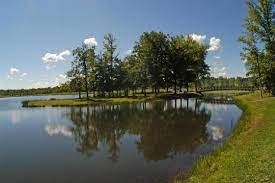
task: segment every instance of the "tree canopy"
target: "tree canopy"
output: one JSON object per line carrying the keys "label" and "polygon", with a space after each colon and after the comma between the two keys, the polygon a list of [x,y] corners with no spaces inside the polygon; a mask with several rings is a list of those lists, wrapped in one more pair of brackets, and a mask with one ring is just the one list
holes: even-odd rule
{"label": "tree canopy", "polygon": [[275,10],[275,0],[259,0],[256,2],[253,0],[248,0],[247,3],[248,11],[248,15],[245,17],[243,26],[244,28],[243,35],[239,37],[239,41],[243,43],[244,46],[241,54],[242,58],[246,61],[246,66],[248,70],[248,75],[254,78],[257,82],[261,89],[266,89],[272,92],[273,95],[275,95]]}
{"label": "tree canopy", "polygon": [[140,37],[138,41],[134,44],[132,52],[124,58],[119,57],[117,50],[117,45],[115,37],[111,34],[105,35],[103,45],[103,51],[98,51],[99,54],[95,54],[95,47],[90,48],[84,45],[75,49],[73,53],[74,59],[71,70],[67,74],[70,79],[70,85],[77,87],[80,91],[84,87],[88,97],[89,91],[93,91],[98,93],[103,96],[114,96],[116,91],[117,96],[122,90],[126,96],[131,89],[134,94],[137,89],[141,89],[146,96],[146,89],[150,87],[154,93],[158,93],[161,88],[169,89],[172,85],[176,94],[178,87],[181,92],[184,87],[188,90],[190,83],[196,83],[199,79],[203,78],[209,74],[209,67],[205,62],[208,45],[197,42],[190,37],[182,35],[170,36],[162,32],[150,31],[152,32],[144,32]]}

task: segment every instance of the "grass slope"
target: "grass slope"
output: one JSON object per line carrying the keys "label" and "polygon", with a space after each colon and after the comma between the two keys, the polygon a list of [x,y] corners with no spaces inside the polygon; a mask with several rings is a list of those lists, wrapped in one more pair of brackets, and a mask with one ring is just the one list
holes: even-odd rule
{"label": "grass slope", "polygon": [[251,93],[251,91],[239,90],[218,90],[216,91],[211,91],[201,92],[204,94],[232,94],[236,95],[241,94],[246,94]]}
{"label": "grass slope", "polygon": [[[187,181],[193,183],[224,183],[222,182],[231,183],[236,183],[241,182],[245,183],[254,182],[275,182],[275,97],[268,97],[261,99],[258,94],[247,95],[234,97],[239,106],[244,110],[244,114],[241,119],[237,127],[231,136],[222,147],[217,150],[212,154],[200,160],[195,167]],[[182,181],[174,181],[178,183]]]}

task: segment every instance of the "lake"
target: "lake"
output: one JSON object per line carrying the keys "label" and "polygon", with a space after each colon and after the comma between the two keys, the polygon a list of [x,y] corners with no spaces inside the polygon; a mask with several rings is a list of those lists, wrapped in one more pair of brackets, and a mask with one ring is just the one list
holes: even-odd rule
{"label": "lake", "polygon": [[165,182],[170,181],[179,173],[184,174],[190,170],[198,158],[213,151],[217,147],[228,137],[241,116],[242,112],[231,100],[207,100],[191,98],[117,105],[98,105],[86,107],[26,108],[21,108],[21,102],[25,100],[57,98],[70,98],[74,96],[37,96],[36,97],[0,98],[0,181],[7,183],[17,183],[21,182],[34,183],[65,183],[83,182],[108,183]]}

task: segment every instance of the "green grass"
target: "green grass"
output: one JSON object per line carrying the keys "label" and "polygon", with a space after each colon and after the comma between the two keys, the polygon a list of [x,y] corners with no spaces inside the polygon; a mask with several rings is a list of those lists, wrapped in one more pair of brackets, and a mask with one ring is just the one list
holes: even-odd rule
{"label": "green grass", "polygon": [[240,90],[219,90],[221,91],[217,90],[219,91],[211,91],[201,92],[204,94],[235,94],[233,95],[240,94],[245,94],[250,93],[250,91]]}
{"label": "green grass", "polygon": [[[249,94],[251,95],[246,95],[235,97],[237,104],[244,110],[244,114],[241,119],[238,125],[229,139],[218,149],[214,153],[199,160],[186,182],[196,183],[237,183],[241,182],[245,183],[256,182],[275,182],[275,97],[266,97],[261,99],[258,94]],[[174,181],[177,182],[184,182],[186,181]]]}
{"label": "green grass", "polygon": [[50,100],[46,100],[28,101],[24,101],[23,103],[23,107],[44,107],[49,106],[54,107],[61,106],[59,107],[66,106],[83,106],[96,104],[107,103],[127,103],[140,102],[152,99],[149,97],[145,97],[147,98],[142,97],[144,98],[108,98],[85,100],[87,99],[64,99]]}
{"label": "green grass", "polygon": [[192,93],[184,93],[175,95],[171,94],[167,94],[165,93],[157,95],[149,94],[146,97],[142,96],[131,97],[103,98],[91,98],[90,100],[82,99],[55,99],[43,100],[23,101],[22,103],[23,107],[55,107],[76,106],[82,106],[98,104],[104,104],[108,103],[112,104],[127,103],[141,102],[155,100],[167,99],[171,98],[175,98],[192,97],[196,97],[201,95],[194,93],[190,92]]}

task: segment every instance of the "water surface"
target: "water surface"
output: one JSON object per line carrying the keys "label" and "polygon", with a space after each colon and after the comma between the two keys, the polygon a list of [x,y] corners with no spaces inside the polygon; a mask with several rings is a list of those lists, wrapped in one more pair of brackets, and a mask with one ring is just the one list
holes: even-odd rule
{"label": "water surface", "polygon": [[[177,173],[187,172],[198,158],[212,151],[227,138],[241,115],[241,111],[236,105],[229,101],[193,99],[181,99],[130,104],[112,105],[101,105],[85,107],[45,108],[22,108],[20,103],[24,100],[52,98],[54,96],[44,96],[42,97],[28,97],[0,99],[0,181],[8,183],[26,182],[30,183],[51,182],[63,183],[78,182],[118,183],[123,182],[162,182],[171,180]],[[56,96],[55,97],[70,98],[73,96]]]}

